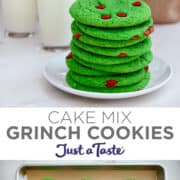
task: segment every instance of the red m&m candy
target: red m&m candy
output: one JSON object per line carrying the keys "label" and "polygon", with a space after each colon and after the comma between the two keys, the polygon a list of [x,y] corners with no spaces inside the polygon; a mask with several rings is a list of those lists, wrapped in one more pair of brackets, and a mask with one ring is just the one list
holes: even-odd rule
{"label": "red m&m candy", "polygon": [[119,57],[127,57],[127,54],[125,53],[121,53],[120,52]]}
{"label": "red m&m candy", "polygon": [[138,6],[136,7],[141,6],[141,2],[140,1],[136,1],[131,4],[134,6]]}
{"label": "red m&m candy", "polygon": [[118,13],[117,16],[122,17],[126,17],[128,15],[125,13]]}
{"label": "red m&m candy", "polygon": [[101,18],[105,20],[110,19],[112,17],[109,15],[103,15]]}
{"label": "red m&m candy", "polygon": [[117,85],[118,81],[114,80],[110,80],[106,81],[106,86],[107,88],[111,88]]}
{"label": "red m&m candy", "polygon": [[74,33],[74,37],[77,39],[78,39],[82,36],[81,35],[80,33],[76,33],[75,35]]}
{"label": "red m&m candy", "polygon": [[105,9],[105,6],[103,5],[97,5],[96,8],[99,9]]}
{"label": "red m&m candy", "polygon": [[72,52],[71,54],[70,52],[66,57],[66,59],[71,59],[73,56]]}

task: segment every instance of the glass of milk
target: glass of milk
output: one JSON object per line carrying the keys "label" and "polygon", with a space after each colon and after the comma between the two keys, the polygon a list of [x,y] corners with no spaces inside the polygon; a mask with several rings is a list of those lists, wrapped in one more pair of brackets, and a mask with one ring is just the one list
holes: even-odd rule
{"label": "glass of milk", "polygon": [[71,5],[75,0],[37,0],[38,12],[39,21],[40,29],[40,33],[41,43],[44,49],[47,50],[55,50],[60,49],[65,47],[69,47],[70,42],[71,38],[71,24],[72,20],[70,15],[69,13],[69,9]]}
{"label": "glass of milk", "polygon": [[3,23],[5,31],[7,32],[9,36],[14,37],[26,37],[33,33],[35,30],[37,23],[37,15],[36,0],[1,0],[2,12]]}

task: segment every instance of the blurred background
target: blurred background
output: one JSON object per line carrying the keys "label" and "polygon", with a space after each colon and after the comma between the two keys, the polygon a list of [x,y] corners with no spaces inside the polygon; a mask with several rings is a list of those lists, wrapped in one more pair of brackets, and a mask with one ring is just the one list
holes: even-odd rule
{"label": "blurred background", "polygon": [[1,0],[1,32],[2,39],[7,37],[16,38],[27,38],[32,36],[39,32],[40,36],[38,40],[44,49],[56,49],[69,46],[71,35],[70,30],[71,18],[69,14],[69,9],[70,5],[75,1],[73,0],[67,0],[63,1],[53,0],[52,1],[48,0]]}
{"label": "blurred background", "polygon": [[[64,47],[68,47],[70,42],[71,37],[70,26],[72,20],[69,14],[69,8],[75,0],[66,0],[62,1],[56,0],[1,0],[1,40],[7,36],[14,38],[23,38],[27,37],[32,36],[36,33],[40,34],[39,35],[38,40],[42,47],[46,50],[53,50]],[[172,1],[164,0],[160,0],[156,1],[152,0],[146,0],[150,6],[152,10],[153,18],[155,23],[175,23],[180,21],[180,0],[170,0]]]}
{"label": "blurred background", "polygon": [[180,21],[180,1],[178,0],[170,0],[172,1],[166,0],[145,0],[150,6],[151,7],[153,16],[155,23],[161,23],[159,24],[166,23],[174,23]]}

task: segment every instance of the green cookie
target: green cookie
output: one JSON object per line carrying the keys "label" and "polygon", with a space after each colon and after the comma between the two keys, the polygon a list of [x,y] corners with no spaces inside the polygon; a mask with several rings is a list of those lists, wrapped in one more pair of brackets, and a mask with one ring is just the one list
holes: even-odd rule
{"label": "green cookie", "polygon": [[86,62],[78,58],[74,57],[74,60],[78,62],[78,63],[87,67],[88,68],[92,68],[92,69],[106,72],[113,73],[128,73],[137,71],[145,67],[149,64],[150,64],[153,58],[153,56],[152,52],[147,53],[149,54],[145,54],[145,55],[140,57],[135,60],[128,63],[116,65],[99,65]]}
{"label": "green cookie", "polygon": [[113,57],[101,55],[94,54],[90,52],[85,51],[82,49],[78,47],[72,43],[71,46],[71,48],[73,55],[84,61],[95,64],[106,65],[111,65],[127,63],[132,61],[138,58],[140,56],[125,57],[121,58],[123,57]]}
{"label": "green cookie", "polygon": [[[143,79],[146,73],[144,69],[141,70],[133,73],[117,75],[113,76],[107,76],[95,77],[80,75],[71,71],[69,73],[73,80],[84,86],[89,87],[102,88],[111,87],[119,87],[131,85],[139,82]],[[109,81],[109,85],[108,83]]]}
{"label": "green cookie", "polygon": [[72,58],[71,59],[67,59],[66,62],[67,65],[69,69],[73,72],[77,73],[81,75],[92,76],[100,76],[109,75],[113,73],[104,72],[93,69],[82,65],[78,63]]}
{"label": "green cookie", "polygon": [[127,27],[137,25],[142,23],[148,20],[151,16],[151,12],[150,8],[144,1],[140,0],[139,1],[133,0],[81,0],[76,0],[74,4],[71,6],[70,11],[71,14],[74,19],[83,24],[99,27],[107,27],[111,28],[118,27]]}
{"label": "green cookie", "polygon": [[73,23],[72,26],[72,32],[74,35],[74,37],[78,35],[79,37],[78,36],[79,41],[80,41],[87,44],[100,47],[108,47],[112,48],[125,47],[133,45],[143,41],[146,38],[144,37],[139,38],[132,40],[134,39],[126,40],[108,40],[96,38],[88,35],[84,33],[77,27],[76,23]]}
{"label": "green cookie", "polygon": [[135,84],[128,86],[121,87],[107,88],[97,88],[84,86],[73,80],[70,74],[68,73],[66,77],[66,80],[69,85],[70,86],[75,89],[85,91],[94,92],[111,93],[116,93],[131,92],[140,90],[146,87],[150,80],[150,73],[146,73],[144,79],[141,81]]}
{"label": "green cookie", "polygon": [[94,37],[107,40],[124,40],[137,39],[146,38],[144,37],[148,36],[143,33],[150,27],[152,27],[153,23],[153,20],[151,19],[146,22],[142,24],[133,27],[117,28],[111,29],[103,28],[99,28],[91,26],[84,25],[80,23],[76,22],[72,23],[74,24],[83,32],[88,35]]}
{"label": "green cookie", "polygon": [[144,41],[135,45],[130,46],[126,48],[127,47],[121,48],[109,48],[97,47],[85,44],[78,40],[74,38],[73,37],[72,44],[74,44],[80,48],[89,52],[93,52],[92,53],[101,55],[118,57],[134,56],[138,56],[142,55],[147,52],[149,52],[151,48],[151,43],[152,45],[150,38],[145,39]]}

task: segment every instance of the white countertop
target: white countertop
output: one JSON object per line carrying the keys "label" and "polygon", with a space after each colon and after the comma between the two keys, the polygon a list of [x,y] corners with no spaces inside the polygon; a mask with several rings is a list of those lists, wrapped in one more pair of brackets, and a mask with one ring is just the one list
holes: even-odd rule
{"label": "white countertop", "polygon": [[0,107],[50,107],[54,106],[63,107],[84,107],[88,106],[90,107],[94,106],[101,107],[169,107],[180,107],[180,24],[166,25],[160,25],[156,26],[156,30],[153,36],[153,53],[162,58],[170,64],[172,65],[173,71],[173,78],[165,87],[154,93],[136,98],[121,100],[100,100],[88,99],[64,93],[51,86],[42,76],[42,72],[45,65],[49,60],[57,55],[57,53],[47,52],[41,50],[37,36],[30,38],[20,39],[4,38],[0,44]]}

